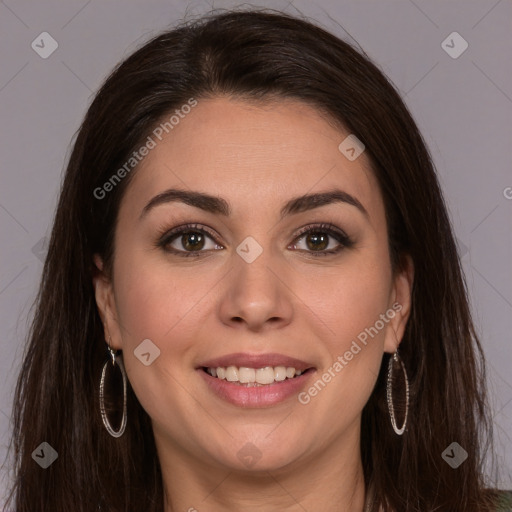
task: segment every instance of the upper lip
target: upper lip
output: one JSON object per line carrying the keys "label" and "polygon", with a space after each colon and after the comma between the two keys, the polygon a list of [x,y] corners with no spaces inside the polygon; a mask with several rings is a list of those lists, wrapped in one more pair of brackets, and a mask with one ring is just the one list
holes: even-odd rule
{"label": "upper lip", "polygon": [[277,367],[277,366],[292,367],[297,370],[304,371],[314,366],[312,364],[292,357],[276,353],[257,354],[241,353],[233,353],[206,361],[200,364],[197,368],[206,367],[211,367],[215,368],[232,366],[252,368]]}

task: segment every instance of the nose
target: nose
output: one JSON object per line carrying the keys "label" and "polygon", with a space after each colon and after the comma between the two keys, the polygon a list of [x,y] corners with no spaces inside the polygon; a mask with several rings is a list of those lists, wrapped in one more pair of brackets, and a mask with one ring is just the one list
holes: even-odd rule
{"label": "nose", "polygon": [[293,297],[291,277],[284,267],[285,263],[278,265],[275,261],[271,261],[270,251],[263,251],[255,260],[249,263],[237,254],[233,255],[233,269],[229,272],[220,307],[220,315],[224,323],[236,328],[254,331],[262,331],[273,328],[282,328],[290,323],[293,312]]}

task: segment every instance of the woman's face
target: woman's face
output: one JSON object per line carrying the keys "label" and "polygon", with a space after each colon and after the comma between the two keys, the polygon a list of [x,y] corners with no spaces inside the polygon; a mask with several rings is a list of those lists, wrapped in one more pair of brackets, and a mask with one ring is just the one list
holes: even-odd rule
{"label": "woman's face", "polygon": [[[97,302],[114,348],[121,349],[128,378],[141,404],[151,417],[158,449],[170,460],[182,460],[215,467],[274,469],[297,464],[308,464],[328,447],[358,442],[361,412],[374,387],[384,351],[393,352],[401,339],[408,315],[412,270],[392,276],[383,201],[365,153],[351,160],[338,147],[347,136],[328,123],[313,107],[289,100],[263,105],[223,98],[198,100],[198,104],[159,140],[153,133],[154,149],[142,160],[121,202],[116,230],[113,281],[102,275],[95,280]],[[169,189],[212,196],[193,205],[168,193]],[[340,192],[336,200],[295,200],[299,197],[335,191]],[[207,374],[203,367],[225,368],[225,379]],[[252,387],[231,379],[261,381]],[[169,235],[172,230],[190,224],[181,234]],[[302,375],[291,378],[292,368],[304,370]],[[311,226],[309,234],[300,231]]]}

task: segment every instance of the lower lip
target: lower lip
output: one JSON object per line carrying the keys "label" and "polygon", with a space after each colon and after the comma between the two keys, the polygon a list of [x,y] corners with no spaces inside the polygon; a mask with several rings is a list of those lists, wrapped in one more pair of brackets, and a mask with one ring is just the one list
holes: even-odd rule
{"label": "lower lip", "polygon": [[203,370],[199,369],[197,370],[211,390],[221,398],[234,405],[241,407],[262,408],[278,404],[293,396],[296,396],[306,385],[314,370],[311,369],[299,376],[293,378],[267,385],[248,387],[213,377]]}

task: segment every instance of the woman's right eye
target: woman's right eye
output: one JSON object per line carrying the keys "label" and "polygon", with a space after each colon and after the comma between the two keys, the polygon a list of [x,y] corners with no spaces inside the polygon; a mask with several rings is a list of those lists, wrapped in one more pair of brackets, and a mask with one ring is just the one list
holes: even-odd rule
{"label": "woman's right eye", "polygon": [[178,227],[168,232],[159,240],[158,245],[167,251],[180,256],[189,257],[198,257],[205,247],[208,238],[213,242],[213,247],[206,247],[206,250],[216,250],[224,248],[215,242],[214,236],[205,229],[195,224]]}

